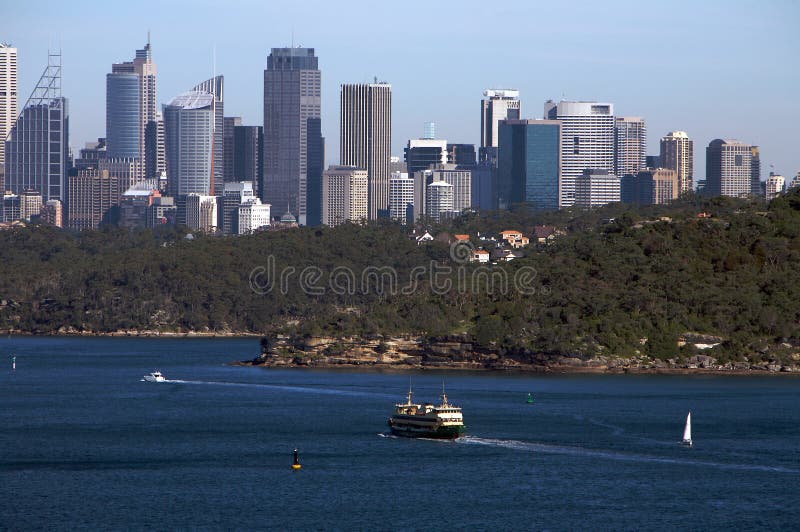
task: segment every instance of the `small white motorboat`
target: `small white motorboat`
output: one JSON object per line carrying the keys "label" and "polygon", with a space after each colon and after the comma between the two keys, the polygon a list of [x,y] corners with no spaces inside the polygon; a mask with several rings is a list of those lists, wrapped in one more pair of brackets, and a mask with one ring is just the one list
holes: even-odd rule
{"label": "small white motorboat", "polygon": [[143,380],[147,382],[165,382],[166,380],[164,376],[159,371],[155,371],[143,377]]}

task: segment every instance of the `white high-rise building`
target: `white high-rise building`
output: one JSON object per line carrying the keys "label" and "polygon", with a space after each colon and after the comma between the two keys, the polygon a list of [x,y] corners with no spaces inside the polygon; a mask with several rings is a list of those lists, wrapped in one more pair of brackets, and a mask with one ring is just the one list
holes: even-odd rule
{"label": "white high-rise building", "polygon": [[785,188],[785,179],[783,176],[772,173],[770,175],[766,180],[765,189],[766,200],[769,201],[773,199],[783,192]]}
{"label": "white high-rise building", "polygon": [[797,172],[797,173],[790,183],[788,187],[789,188],[794,188],[800,186],[800,171]]}
{"label": "white high-rise building", "polygon": [[329,226],[335,226],[347,221],[357,222],[368,218],[368,171],[350,166],[331,166],[323,173],[322,184],[322,223]]}
{"label": "white high-rise building", "polygon": [[554,120],[560,120],[562,124],[561,135],[562,175],[561,179],[560,208],[569,207],[575,203],[576,187],[576,180],[587,169],[599,169],[614,173],[614,124],[615,120],[613,104],[609,103],[562,100],[557,103],[549,100],[544,106],[544,118]]}
{"label": "white high-rise building", "polygon": [[481,147],[498,147],[498,124],[500,120],[513,119],[520,119],[521,104],[519,98],[519,91],[512,89],[486,89],[483,94],[485,99],[481,100]]}
{"label": "white high-rise building", "polygon": [[269,204],[262,204],[259,198],[255,197],[251,197],[238,206],[238,223],[237,234],[241,235],[245,234],[249,234],[257,230],[270,225],[271,207]]}
{"label": "white high-rise building", "polygon": [[615,117],[615,174],[620,177],[630,174],[635,175],[646,166],[646,124],[644,119],[640,117]]}
{"label": "white high-rise building", "polygon": [[190,229],[202,231],[208,233],[216,232],[218,223],[217,206],[217,197],[191,193],[186,196],[186,224]]}
{"label": "white high-rise building", "polygon": [[[16,122],[18,113],[17,108],[17,49],[6,43],[0,43],[0,166],[5,165],[5,141],[10,130]],[[4,191],[0,185],[0,194]]]}
{"label": "white high-rise building", "polygon": [[400,172],[393,172],[389,181],[389,202],[390,218],[406,223],[407,219],[407,210],[409,205],[414,206],[414,180],[409,177],[408,173]]}
{"label": "white high-rise building", "polygon": [[621,182],[620,178],[605,170],[599,169],[587,169],[575,180],[575,200],[574,205],[586,208],[600,207],[609,203],[619,202],[621,199]]}
{"label": "white high-rise building", "polygon": [[238,229],[241,225],[236,219],[240,206],[255,197],[255,193],[252,181],[243,181],[239,182],[228,182],[224,183],[222,203],[222,230],[224,234],[239,234]]}
{"label": "white high-rise building", "polygon": [[438,223],[452,216],[453,214],[453,185],[443,181],[434,181],[427,186],[426,201],[426,215],[433,222]]}

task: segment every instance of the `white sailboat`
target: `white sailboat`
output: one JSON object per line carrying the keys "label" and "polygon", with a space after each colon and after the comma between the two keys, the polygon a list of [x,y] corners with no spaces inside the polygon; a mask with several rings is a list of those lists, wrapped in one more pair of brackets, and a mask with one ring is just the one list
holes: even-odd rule
{"label": "white sailboat", "polygon": [[691,427],[691,412],[689,412],[687,416],[686,422],[684,430],[682,444],[690,447],[692,446]]}

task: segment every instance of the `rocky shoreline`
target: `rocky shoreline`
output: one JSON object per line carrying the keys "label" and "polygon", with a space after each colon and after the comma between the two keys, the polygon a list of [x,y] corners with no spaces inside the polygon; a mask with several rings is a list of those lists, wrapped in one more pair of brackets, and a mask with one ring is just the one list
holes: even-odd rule
{"label": "rocky shoreline", "polygon": [[55,336],[72,337],[76,336],[85,337],[132,337],[155,338],[260,338],[262,334],[253,332],[205,331],[168,331],[146,330],[129,330],[107,331],[100,332],[75,329],[71,327],[63,327],[55,331],[26,331],[14,329],[0,329],[0,336]]}
{"label": "rocky shoreline", "polygon": [[451,337],[430,341],[414,336],[386,338],[341,338],[323,337],[296,339],[280,336],[262,340],[261,354],[255,358],[237,364],[277,368],[354,368],[386,371],[433,370],[492,371],[542,373],[646,374],[767,375],[800,375],[800,362],[788,365],[768,362],[738,362],[718,363],[712,356],[696,355],[684,360],[671,359],[667,361],[653,359],[643,355],[631,358],[607,356],[579,357],[556,356],[522,351],[509,352],[498,349],[479,348],[464,338]]}

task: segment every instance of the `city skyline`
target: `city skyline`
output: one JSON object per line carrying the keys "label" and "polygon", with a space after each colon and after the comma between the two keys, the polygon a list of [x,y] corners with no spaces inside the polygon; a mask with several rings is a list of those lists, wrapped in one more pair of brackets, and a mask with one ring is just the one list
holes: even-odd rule
{"label": "city skyline", "polygon": [[[771,169],[792,176],[800,167],[793,148],[792,124],[800,120],[800,110],[793,102],[792,87],[798,86],[800,75],[791,68],[800,40],[791,27],[800,15],[800,5],[776,0],[757,10],[715,2],[699,6],[683,3],[632,10],[632,2],[617,2],[610,6],[580,5],[579,9],[508,2],[494,11],[477,2],[461,3],[457,13],[443,5],[427,6],[449,23],[442,34],[418,43],[376,38],[411,15],[384,5],[366,10],[360,1],[341,8],[320,3],[307,12],[290,6],[281,22],[271,19],[269,6],[246,2],[225,7],[229,19],[241,23],[235,30],[221,29],[212,37],[195,38],[191,28],[214,21],[214,11],[198,9],[183,18],[165,16],[179,8],[159,5],[160,18],[147,15],[156,4],[117,7],[113,16],[81,8],[89,3],[55,4],[43,11],[24,5],[7,6],[2,39],[18,48],[20,101],[32,91],[49,47],[63,51],[64,95],[71,100],[71,144],[73,151],[104,134],[105,109],[96,102],[103,101],[108,64],[129,60],[131,52],[143,44],[150,29],[154,60],[159,66],[158,106],[196,81],[219,73],[226,76],[226,116],[243,116],[243,125],[261,125],[263,114],[262,76],[270,48],[296,44],[316,48],[322,77],[322,134],[327,138],[326,165],[338,163],[338,97],[340,84],[370,82],[375,75],[393,85],[393,155],[400,155],[407,139],[420,137],[425,121],[437,123],[438,137],[453,142],[480,144],[480,124],[476,106],[486,88],[513,88],[520,91],[524,118],[541,118],[541,104],[549,98],[612,102],[618,116],[642,116],[648,121],[648,154],[658,154],[658,140],[672,130],[685,130],[700,148],[716,138],[734,138],[761,148],[764,180]],[[621,38],[637,40],[637,49],[616,46],[613,39],[598,39],[606,30],[594,20],[613,16]],[[329,23],[350,13],[357,14],[362,33],[344,36]],[[445,67],[421,60],[432,50],[459,58]],[[695,154],[695,182],[704,178],[705,156],[699,148]],[[541,23],[571,14],[570,29]],[[676,83],[643,84],[648,74],[655,73]],[[515,25],[493,24],[514,11]],[[570,43],[556,54],[548,52],[554,44],[565,43],[568,32]],[[80,28],[94,22],[97,32],[80,32]],[[478,46],[476,36],[483,32],[489,44]],[[360,46],[363,38],[370,38],[371,47]],[[115,20],[126,20],[124,28],[111,23]],[[430,84],[422,79],[436,79],[435,91]],[[82,53],[93,42],[91,55]],[[524,47],[518,40],[525,33]],[[622,71],[636,74],[626,78]]]}

